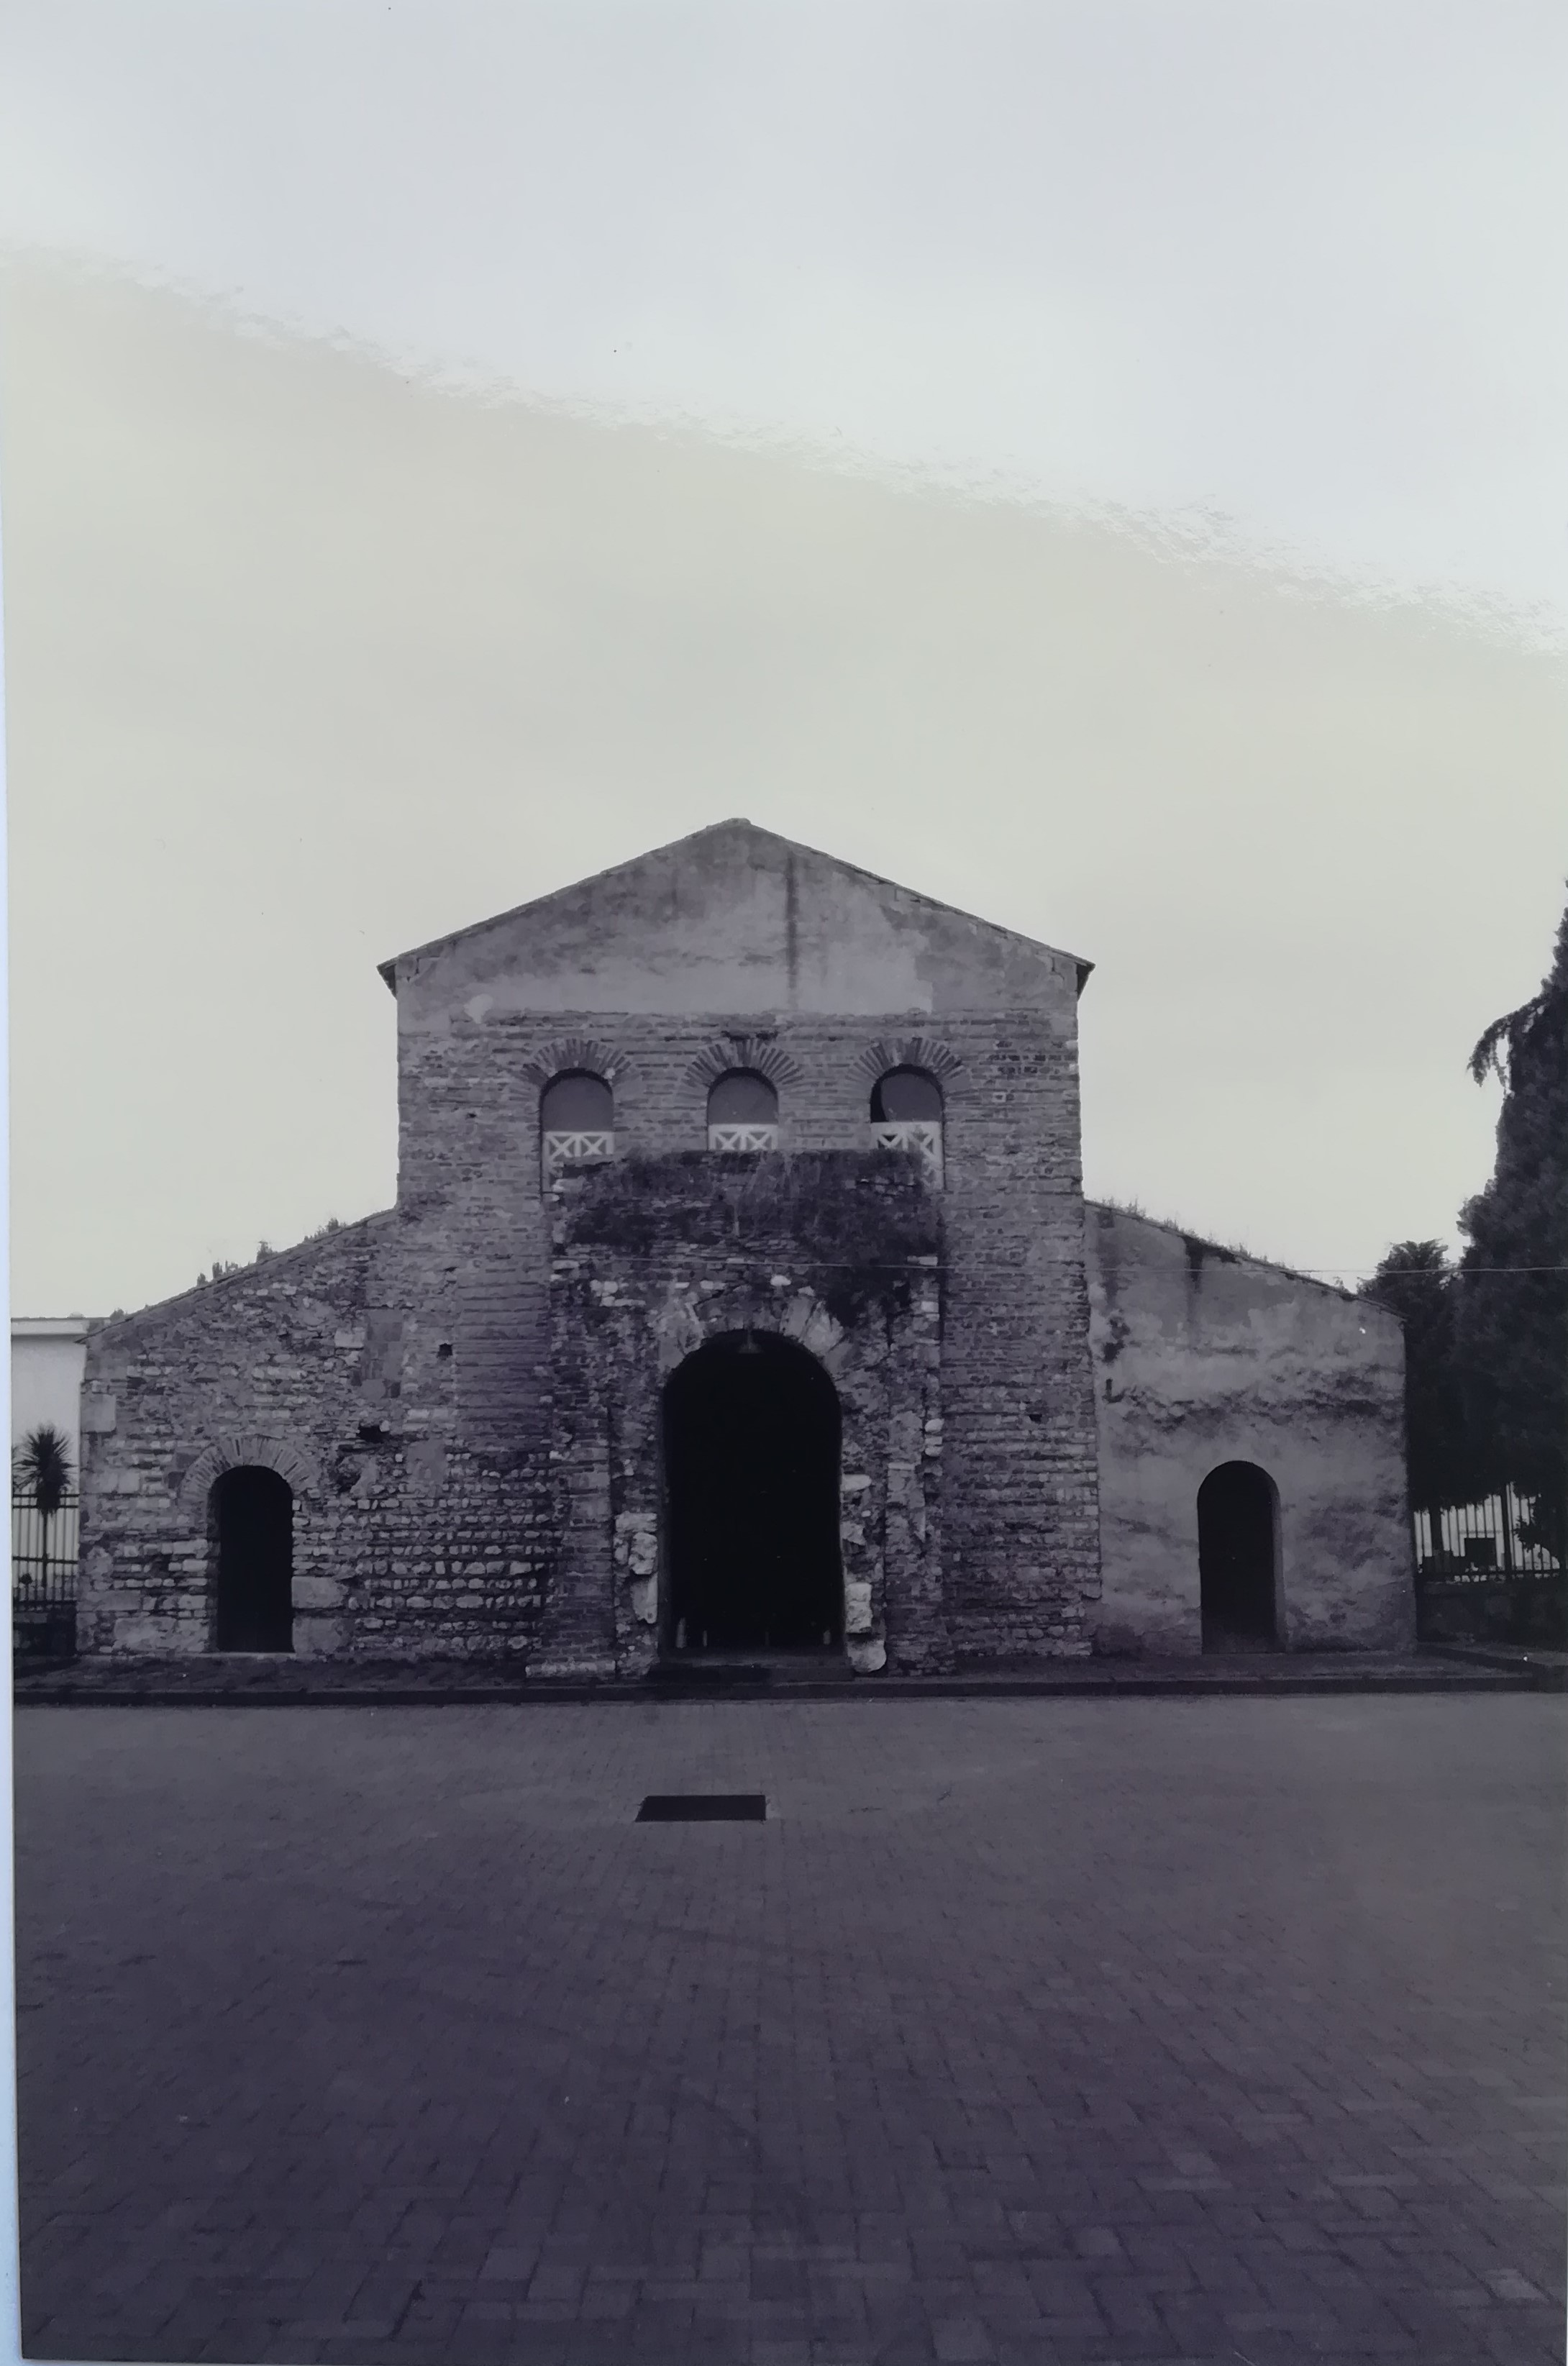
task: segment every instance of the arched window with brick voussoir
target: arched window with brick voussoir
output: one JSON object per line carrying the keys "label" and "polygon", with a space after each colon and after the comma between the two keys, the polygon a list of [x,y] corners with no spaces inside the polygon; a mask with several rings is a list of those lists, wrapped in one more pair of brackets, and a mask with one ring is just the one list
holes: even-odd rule
{"label": "arched window with brick voussoir", "polygon": [[735,1069],[719,1076],[710,1087],[707,1102],[707,1133],[709,1149],[725,1155],[772,1151],[778,1146],[778,1095],[772,1082],[757,1070]]}
{"label": "arched window with brick voussoir", "polygon": [[567,1166],[609,1159],[615,1154],[615,1113],[612,1088],[602,1076],[588,1071],[570,1071],[555,1076],[545,1087],[540,1098],[541,1158],[546,1182]]}
{"label": "arched window with brick voussoir", "polygon": [[874,1146],[912,1154],[931,1185],[940,1189],[943,1179],[943,1098],[938,1079],[924,1069],[903,1065],[886,1071],[875,1082],[871,1098],[871,1132]]}

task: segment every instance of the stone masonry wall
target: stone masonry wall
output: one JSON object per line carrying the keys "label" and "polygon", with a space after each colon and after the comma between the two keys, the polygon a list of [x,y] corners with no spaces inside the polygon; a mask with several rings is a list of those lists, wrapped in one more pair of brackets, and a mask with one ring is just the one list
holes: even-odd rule
{"label": "stone masonry wall", "polygon": [[[530,1649],[554,1553],[576,1550],[578,1466],[561,1459],[562,1391],[581,1385],[587,1328],[551,1283],[551,1213],[540,1175],[539,1093],[554,1073],[588,1067],[613,1085],[617,1160],[694,1161],[693,1223],[705,1190],[728,1188],[705,1144],[706,1084],[724,1066],[762,1067],[778,1085],[782,1171],[817,1156],[867,1158],[872,1084],[886,1066],[914,1064],[938,1076],[947,1102],[938,1315],[909,1375],[882,1380],[886,1420],[905,1424],[886,1468],[930,1459],[909,1443],[928,1353],[940,1356],[942,1432],[941,1621],[919,1649],[981,1661],[1085,1651],[1099,1584],[1096,1441],[1084,1273],[1075,1031],[1084,963],[739,821],[728,823],[387,963],[399,1024],[400,1173],[396,1212],[106,1328],[92,1350],[97,1391],[120,1405],[95,1438],[88,1474],[89,1632],[101,1647],[201,1649],[212,1609],[205,1495],[224,1455],[276,1453],[296,1486],[300,1649],[355,1651]],[[716,1249],[705,1295],[753,1306],[773,1285]],[[895,1494],[874,1519],[889,1535],[903,1515]]]}
{"label": "stone masonry wall", "polygon": [[570,1497],[567,1536],[547,1607],[538,1667],[553,1674],[639,1673],[654,1661],[667,1574],[662,1547],[661,1390],[670,1374],[707,1339],[749,1329],[792,1338],[819,1359],[836,1387],[841,1419],[840,1492],[845,1639],[851,1664],[861,1673],[932,1669],[951,1663],[941,1580],[941,1232],[937,1203],[909,1159],[859,1150],[717,1161],[694,1152],[576,1172],[556,1184],[552,1279],[555,1452]]}
{"label": "stone masonry wall", "polygon": [[[1070,1020],[954,1014],[942,1036],[851,1019],[665,1020],[644,1014],[470,1018],[461,1012],[405,1040],[399,1209],[105,1328],[93,1342],[90,1379],[120,1406],[118,1428],[96,1437],[87,1466],[85,1648],[201,1650],[210,1631],[211,1574],[205,1501],[189,1500],[183,1472],[211,1444],[236,1432],[272,1439],[296,1455],[298,1649],[355,1652],[529,1651],[565,1499],[563,1472],[552,1461],[548,1210],[540,1175],[538,1095],[556,1068],[592,1062],[614,1082],[619,1156],[685,1155],[704,1179],[723,1174],[705,1150],[706,1072],[730,1060],[765,1063],[778,1074],[783,1157],[867,1152],[871,1084],[883,1066],[910,1057],[942,1074],[946,1099],[942,1355],[947,1489],[942,1523],[947,1655],[961,1659],[1078,1649],[1096,1582],[1094,1482],[1077,1184],[1077,1109]],[[386,1438],[360,1436],[371,1418],[388,1420]]]}
{"label": "stone masonry wall", "polygon": [[529,1016],[479,995],[456,1007],[405,983],[400,1061],[400,1206],[418,1222],[426,1264],[448,1276],[460,1376],[457,1412],[461,1433],[493,1450],[537,1448],[549,1426],[548,1215],[540,1169],[539,1093],[553,1072],[591,1065],[613,1084],[617,1157],[705,1156],[706,1077],[716,1065],[765,1065],[777,1078],[781,1155],[867,1149],[871,1085],[882,1068],[908,1058],[940,1074],[945,1097],[943,1366],[948,1478],[945,1587],[961,1658],[1083,1652],[1099,1577],[1096,1447],[1083,1265],[1075,1011],[1071,982],[1065,976],[1055,1008],[949,1013],[938,1024],[794,1012],[667,1015],[583,1010]]}
{"label": "stone masonry wall", "polygon": [[1343,1292],[1120,1211],[1091,1206],[1087,1231],[1100,1454],[1103,1591],[1095,1634],[1101,1650],[1186,1653],[1201,1651],[1197,1491],[1209,1471],[1226,1460],[1248,1460],[1267,1470],[1279,1491],[1282,1639],[1289,1649],[1406,1649],[1414,1640],[1413,1573],[1404,1464],[1403,1335],[1396,1317]]}
{"label": "stone masonry wall", "polygon": [[208,1504],[214,1480],[235,1463],[261,1463],[280,1470],[294,1492],[294,1648],[306,1654],[526,1654],[554,1547],[553,1494],[545,1453],[496,1455],[462,1436],[457,1419],[457,1351],[442,1332],[442,1293],[414,1222],[390,1213],[372,1217],[96,1330],[89,1341],[83,1403],[83,1516],[78,1635],[82,1650],[185,1654],[211,1648],[215,1568]]}
{"label": "stone masonry wall", "polygon": [[1010,1012],[949,1031],[966,1055],[967,1090],[953,1110],[944,1205],[946,1312],[943,1348],[944,1424],[948,1451],[944,1592],[959,1664],[1085,1652],[1100,1583],[1097,1445],[1089,1349],[1074,1015],[1066,1001],[1055,1013]]}
{"label": "stone masonry wall", "polygon": [[906,1061],[939,1075],[946,1098],[944,1391],[948,1470],[946,1597],[960,1612],[964,1648],[983,1657],[1082,1651],[1098,1584],[1096,1446],[1084,1287],[1076,1007],[1087,963],[735,819],[400,957],[383,968],[399,1006],[401,1197],[420,1212],[455,1272],[478,1277],[460,1310],[468,1432],[504,1441],[547,1418],[550,1344],[543,1290],[548,1253],[537,1166],[538,1089],[552,1071],[586,1065],[614,1083],[619,1155],[655,1157],[704,1151],[707,1077],[725,1065],[769,1067],[779,1086],[781,1152],[865,1150],[871,1087],[879,1069]]}

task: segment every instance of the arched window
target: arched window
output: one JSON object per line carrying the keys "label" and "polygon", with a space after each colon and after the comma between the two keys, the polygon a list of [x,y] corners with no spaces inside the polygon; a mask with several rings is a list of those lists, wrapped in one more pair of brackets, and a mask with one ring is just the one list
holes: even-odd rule
{"label": "arched window", "polygon": [[543,1171],[546,1181],[569,1165],[608,1159],[615,1154],[613,1095],[609,1085],[600,1076],[588,1071],[571,1071],[556,1076],[541,1094],[540,1113]]}
{"label": "arched window", "polygon": [[911,1066],[898,1066],[886,1072],[874,1087],[871,1104],[872,1136],[874,1146],[913,1153],[931,1187],[942,1187],[943,1173],[943,1104],[940,1084],[929,1072]]}
{"label": "arched window", "polygon": [[721,1075],[710,1087],[707,1105],[708,1146],[711,1151],[736,1153],[772,1151],[778,1145],[778,1102],[776,1090],[767,1077],[753,1070],[733,1070]]}

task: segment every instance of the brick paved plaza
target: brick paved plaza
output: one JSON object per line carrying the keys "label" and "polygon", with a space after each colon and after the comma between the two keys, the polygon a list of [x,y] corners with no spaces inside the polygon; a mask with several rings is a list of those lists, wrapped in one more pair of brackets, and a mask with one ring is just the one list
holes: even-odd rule
{"label": "brick paved plaza", "polygon": [[[1564,1704],[1520,1696],[649,1703],[646,1707],[25,1708],[16,1718],[25,2344],[30,2356],[84,2360],[602,2361],[954,2361],[1407,2360],[1525,2366],[1562,2358]],[[765,1791],[766,1823],[634,1823],[645,1792]]]}

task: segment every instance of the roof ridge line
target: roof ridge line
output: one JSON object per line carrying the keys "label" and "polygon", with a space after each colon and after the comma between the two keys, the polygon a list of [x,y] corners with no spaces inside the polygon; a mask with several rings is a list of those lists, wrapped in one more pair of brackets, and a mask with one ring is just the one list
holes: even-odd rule
{"label": "roof ridge line", "polygon": [[1172,1219],[1163,1219],[1119,1204],[1113,1200],[1096,1200],[1085,1195],[1085,1211],[1096,1211],[1145,1224],[1194,1244],[1230,1262],[1256,1266],[1351,1301],[1357,1301],[1357,1293],[1337,1283],[1251,1250],[1240,1249],[1210,1237]]}
{"label": "roof ridge line", "polygon": [[650,860],[719,831],[744,829],[791,851],[821,861],[853,877],[949,914],[1011,941],[1060,957],[1076,966],[1079,994],[1096,964],[1083,957],[967,910],[942,898],[876,873],[840,856],[739,816],[732,816],[665,841],[480,919],[444,932],[378,963],[378,973],[395,995],[397,965],[447,948],[461,939],[522,918],[561,896],[595,885]]}

